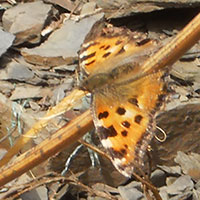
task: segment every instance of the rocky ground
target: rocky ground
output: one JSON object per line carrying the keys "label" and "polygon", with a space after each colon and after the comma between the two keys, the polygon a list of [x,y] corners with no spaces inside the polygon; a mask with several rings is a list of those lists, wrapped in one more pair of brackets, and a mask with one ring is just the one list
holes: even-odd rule
{"label": "rocky ground", "polygon": [[[76,70],[78,63],[78,52],[86,36],[96,22],[104,18],[106,22],[115,26],[129,28],[133,31],[146,31],[149,37],[160,41],[164,45],[172,37],[198,13],[200,6],[200,1],[178,1],[174,0],[168,1],[113,1],[90,1],[86,3],[81,1],[59,0],[30,1],[0,0],[0,7],[0,139],[0,158],[8,151],[18,137],[32,127],[35,122],[39,120],[49,108],[54,106],[76,87]],[[194,47],[175,63],[169,77],[168,83],[173,90],[164,110],[157,118],[157,124],[166,133],[167,138],[164,142],[160,142],[154,138],[152,142],[151,162],[152,168],[151,181],[158,189],[163,200],[183,200],[200,199],[200,100],[200,46],[198,42]],[[47,161],[8,184],[0,190],[0,199],[32,199],[36,200],[53,199],[112,199],[135,200],[144,199],[144,192],[140,182],[133,180],[128,181],[116,171],[108,160],[98,155],[77,142]],[[36,145],[55,132],[55,126],[65,123],[89,107],[89,97],[80,102],[71,110],[58,119],[57,124],[48,126],[21,150],[22,152]],[[93,130],[83,138],[88,142],[100,146],[96,135]],[[162,137],[162,133],[158,131],[157,135]],[[66,177],[61,177],[60,173]]]}

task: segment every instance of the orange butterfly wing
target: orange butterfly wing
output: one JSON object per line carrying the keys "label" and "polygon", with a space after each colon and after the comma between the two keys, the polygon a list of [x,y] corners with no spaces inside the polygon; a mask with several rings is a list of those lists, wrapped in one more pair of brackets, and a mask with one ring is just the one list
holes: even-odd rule
{"label": "orange butterfly wing", "polygon": [[107,150],[111,156],[112,161],[116,168],[124,175],[130,177],[136,165],[139,166],[143,165],[143,156],[153,136],[153,131],[155,127],[154,120],[156,112],[159,108],[163,100],[166,93],[164,86],[163,77],[166,72],[160,71],[145,75],[142,73],[141,64],[148,57],[147,54],[151,52],[152,47],[155,47],[154,42],[147,40],[139,43],[127,35],[118,35],[111,37],[100,37],[88,42],[84,44],[80,53],[80,87],[91,92],[93,97],[92,102],[92,108],[94,123],[101,140],[102,144]]}
{"label": "orange butterfly wing", "polygon": [[[124,176],[131,176],[135,166],[139,166],[143,165],[143,156],[153,136],[153,131],[155,127],[154,120],[156,112],[162,104],[166,93],[163,89],[164,86],[163,79],[164,72],[158,72],[144,77],[127,85],[119,86],[116,88],[112,85],[96,91],[93,95],[92,112],[93,110],[94,123],[103,145],[110,154],[114,165]],[[127,94],[122,99],[121,92]]]}

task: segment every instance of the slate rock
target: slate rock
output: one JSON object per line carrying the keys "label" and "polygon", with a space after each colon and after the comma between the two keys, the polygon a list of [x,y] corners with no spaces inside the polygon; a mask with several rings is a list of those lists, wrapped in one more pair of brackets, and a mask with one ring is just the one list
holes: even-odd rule
{"label": "slate rock", "polygon": [[144,194],[140,191],[138,190],[141,190],[141,183],[134,181],[133,181],[127,185],[123,186],[119,186],[118,189],[119,192],[123,200],[138,200],[143,198],[144,196]]}
{"label": "slate rock", "polygon": [[197,181],[200,180],[200,155],[196,153],[192,153],[188,155],[183,152],[179,151],[176,156],[175,161],[177,163],[181,166],[183,172],[186,174],[190,175],[193,179]]}
{"label": "slate rock", "polygon": [[26,3],[22,3],[5,11],[2,18],[3,26],[4,30],[16,35],[16,40],[15,38],[14,44],[17,45],[27,41],[31,43],[36,43],[40,41],[40,33],[43,28],[45,23],[47,19],[51,14],[51,12],[52,6],[48,4],[45,4],[41,1],[34,1],[36,2]]}
{"label": "slate rock", "polygon": [[16,37],[12,34],[4,31],[0,29],[0,56],[7,51],[7,50],[12,44],[15,38]]}
{"label": "slate rock", "polygon": [[198,0],[178,0],[180,1],[174,0],[154,0],[150,1],[142,0],[115,0],[114,3],[112,1],[102,0],[97,0],[97,5],[103,9],[106,15],[106,18],[116,18],[133,15],[143,13],[149,13],[149,12],[172,8],[181,8],[192,7],[196,7],[200,5],[200,1]]}
{"label": "slate rock", "polygon": [[77,12],[76,8],[74,11],[74,7],[76,6],[76,2],[72,1],[68,1],[58,0],[44,0],[45,2],[57,5],[64,8],[65,9],[69,11],[73,11],[75,12],[72,12],[76,14]]}
{"label": "slate rock", "polygon": [[166,174],[161,170],[160,169],[156,169],[151,175],[151,181],[154,186],[159,187],[163,186],[165,183],[166,178]]}
{"label": "slate rock", "polygon": [[195,200],[199,200],[200,198],[200,188],[199,190],[195,190],[194,188],[193,192],[193,196],[192,199]]}
{"label": "slate rock", "polygon": [[170,198],[170,200],[181,200],[179,199],[183,200],[186,200],[191,199],[192,196],[192,194],[193,196],[192,191],[188,191],[186,192],[185,192]]}
{"label": "slate rock", "polygon": [[72,88],[74,81],[74,79],[72,78],[67,78],[64,82],[54,89],[53,94],[53,95],[50,101],[53,104],[51,105],[55,105],[59,102],[65,97],[66,93],[66,91],[70,91]]}
{"label": "slate rock", "polygon": [[10,100],[26,99],[35,98],[41,98],[43,97],[42,93],[42,89],[40,87],[28,86],[25,85],[21,86],[17,86],[15,90],[13,92],[10,98]]}
{"label": "slate rock", "polygon": [[29,80],[34,77],[34,73],[26,66],[19,63],[15,61],[13,61],[8,64],[7,64],[6,68],[0,70],[0,80],[11,80],[24,81]]}
{"label": "slate rock", "polygon": [[164,166],[158,165],[158,168],[162,169],[164,171],[169,174],[176,175],[180,175],[181,174],[181,170],[180,166]]}
{"label": "slate rock", "polygon": [[200,109],[199,98],[195,98],[197,99],[190,100],[194,103],[189,102],[185,102],[182,106],[179,101],[179,106],[172,109],[166,112],[161,113],[157,118],[157,122],[158,126],[164,130],[167,135],[167,139],[162,143],[156,140],[152,140],[152,146],[153,150],[152,152],[154,159],[155,165],[164,165],[171,166],[176,164],[174,159],[177,155],[177,151],[192,152],[199,153],[200,137],[199,131],[200,123]]}
{"label": "slate rock", "polygon": [[48,200],[47,189],[45,186],[39,186],[41,187],[37,187],[37,188],[32,190],[25,193],[20,196],[22,200]]}
{"label": "slate rock", "polygon": [[96,7],[96,3],[94,2],[91,2],[83,4],[80,15],[87,15],[94,12]]}
{"label": "slate rock", "polygon": [[84,39],[87,34],[91,29],[91,28],[94,24],[96,22],[103,18],[104,14],[100,13],[83,19],[78,22],[69,19],[63,24],[61,28],[56,30],[49,36],[48,40],[47,40],[38,47],[30,49],[26,48],[22,49],[22,51],[21,52],[27,62],[39,65],[57,66],[60,65],[67,64],[71,64],[76,60],[78,55],[77,53],[80,48],[81,44],[83,43]]}
{"label": "slate rock", "polygon": [[123,200],[138,200],[143,198],[144,197],[143,193],[139,191],[135,188],[129,188],[129,189],[119,186],[121,187],[118,187],[119,192]]}
{"label": "slate rock", "polygon": [[186,191],[189,191],[193,189],[194,185],[193,181],[192,181],[190,176],[186,175],[182,176],[176,179],[178,180],[174,181],[174,183],[167,187],[166,192],[167,190],[168,194],[173,195],[181,194]]}
{"label": "slate rock", "polygon": [[169,200],[169,196],[167,192],[166,191],[166,187],[165,186],[161,188],[159,194],[161,196],[162,200]]}
{"label": "slate rock", "polygon": [[56,67],[54,67],[54,70],[58,72],[74,72],[76,70],[77,66],[76,64],[71,64],[73,65],[60,65]]}

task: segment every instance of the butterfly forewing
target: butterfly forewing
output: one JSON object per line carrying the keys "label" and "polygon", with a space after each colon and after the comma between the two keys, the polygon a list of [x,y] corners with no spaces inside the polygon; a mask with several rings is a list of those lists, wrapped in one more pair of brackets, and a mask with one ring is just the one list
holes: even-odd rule
{"label": "butterfly forewing", "polygon": [[[80,71],[81,75],[85,75],[88,82],[89,82],[90,78],[98,74],[103,73],[112,73],[112,70],[121,65],[132,62],[134,60],[135,63],[138,62],[142,63],[147,56],[147,55],[151,54],[152,49],[155,49],[156,44],[155,41],[146,40],[143,45],[139,45],[134,39],[126,35],[122,36],[104,37],[100,37],[83,45],[79,55],[80,61]],[[79,81],[84,81],[83,79]],[[89,89],[91,87],[88,85]],[[87,85],[86,88],[87,90]]]}

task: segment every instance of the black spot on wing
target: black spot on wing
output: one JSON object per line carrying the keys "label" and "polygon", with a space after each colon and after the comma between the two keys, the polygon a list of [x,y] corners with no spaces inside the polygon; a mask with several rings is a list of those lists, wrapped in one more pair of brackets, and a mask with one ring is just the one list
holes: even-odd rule
{"label": "black spot on wing", "polygon": [[121,54],[121,53],[125,52],[125,50],[123,46],[116,54],[117,55]]}
{"label": "black spot on wing", "polygon": [[129,128],[131,124],[127,121],[123,121],[122,124],[125,128]]}
{"label": "black spot on wing", "polygon": [[86,56],[83,56],[80,60],[80,62],[84,62],[83,61],[93,57],[96,55],[96,52],[94,52]]}
{"label": "black spot on wing", "polygon": [[118,40],[115,44],[116,45],[118,45],[122,43],[122,40]]}
{"label": "black spot on wing", "polygon": [[103,45],[99,48],[101,49],[104,49],[105,45]]}
{"label": "black spot on wing", "polygon": [[106,111],[99,113],[98,118],[99,120],[103,118],[107,118],[109,115],[110,114]]}
{"label": "black spot on wing", "polygon": [[128,133],[126,130],[123,130],[121,133],[122,136],[125,137],[129,134]]}
{"label": "black spot on wing", "polygon": [[108,148],[108,150],[111,154],[112,159],[116,158],[121,159],[125,157],[127,153],[126,149],[122,148],[120,150],[116,150],[113,148]]}
{"label": "black spot on wing", "polygon": [[92,60],[91,62],[84,64],[87,66],[88,66],[94,63],[96,60]]}
{"label": "black spot on wing", "polygon": [[147,38],[145,39],[144,39],[138,42],[137,43],[138,46],[141,46],[149,42],[150,40],[151,39]]}
{"label": "black spot on wing", "polygon": [[137,98],[132,98],[128,99],[128,102],[138,107],[139,107]]}
{"label": "black spot on wing", "polygon": [[127,150],[123,148],[121,148],[120,151],[123,156],[126,156],[127,152]]}
{"label": "black spot on wing", "polygon": [[105,58],[108,57],[111,53],[112,52],[108,52],[106,53],[101,57]]}
{"label": "black spot on wing", "polygon": [[136,115],[134,121],[138,124],[140,124],[142,119],[144,118],[140,115]]}
{"label": "black spot on wing", "polygon": [[110,47],[110,45],[107,45],[104,49],[104,50],[108,50]]}
{"label": "black spot on wing", "polygon": [[117,132],[113,126],[111,125],[110,127],[106,128],[102,126],[100,127],[98,127],[98,132],[99,130],[100,134],[101,139],[107,139],[109,137],[113,137],[117,136]]}
{"label": "black spot on wing", "polygon": [[123,107],[118,107],[116,111],[119,115],[124,115],[126,111]]}

